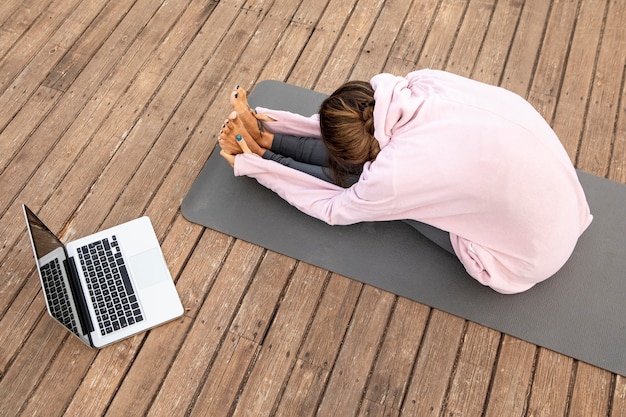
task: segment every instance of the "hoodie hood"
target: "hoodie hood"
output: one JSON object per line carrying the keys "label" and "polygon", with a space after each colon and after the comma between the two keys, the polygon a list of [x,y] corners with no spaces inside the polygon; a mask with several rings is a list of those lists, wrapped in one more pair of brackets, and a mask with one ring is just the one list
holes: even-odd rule
{"label": "hoodie hood", "polygon": [[405,78],[386,73],[382,73],[373,77],[370,82],[374,90],[375,105],[374,112],[374,126],[375,130],[374,135],[378,141],[381,149],[387,145],[395,132],[414,119],[425,98],[425,95],[415,82],[411,83]]}

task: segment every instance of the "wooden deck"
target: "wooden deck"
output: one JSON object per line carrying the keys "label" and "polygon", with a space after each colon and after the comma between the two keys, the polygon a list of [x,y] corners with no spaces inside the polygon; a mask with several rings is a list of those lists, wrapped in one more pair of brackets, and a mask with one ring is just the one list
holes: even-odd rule
{"label": "wooden deck", "polygon": [[[327,93],[347,79],[367,79],[382,71],[400,74],[423,67],[443,69],[513,90],[529,99],[554,126],[576,167],[626,184],[626,1],[622,0],[249,0],[2,0],[0,10],[0,415],[91,416],[492,416],[626,416],[626,379],[539,347],[191,223],[182,217],[178,206],[216,144],[215,134],[228,112],[227,94],[237,83],[248,89],[263,79],[275,79]],[[86,348],[47,315],[22,217],[20,203],[27,203],[66,241],[147,213],[152,219],[186,311],[184,318],[99,351]]]}

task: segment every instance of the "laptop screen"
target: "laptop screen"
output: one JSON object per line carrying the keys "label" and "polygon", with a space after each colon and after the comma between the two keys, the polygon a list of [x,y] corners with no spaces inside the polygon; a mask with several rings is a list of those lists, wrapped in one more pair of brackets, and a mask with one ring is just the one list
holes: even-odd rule
{"label": "laptop screen", "polygon": [[26,215],[31,238],[36,256],[38,261],[45,257],[47,255],[58,250],[61,247],[64,251],[64,246],[55,234],[51,232],[48,228],[28,207],[24,206],[24,210]]}
{"label": "laptop screen", "polygon": [[76,310],[76,302],[74,293],[69,288],[73,287],[75,292],[78,285],[68,274],[65,265],[67,254],[64,246],[58,238],[25,204],[23,207],[40,277],[46,300],[47,308],[50,314],[69,330],[82,339],[82,329],[86,328]]}

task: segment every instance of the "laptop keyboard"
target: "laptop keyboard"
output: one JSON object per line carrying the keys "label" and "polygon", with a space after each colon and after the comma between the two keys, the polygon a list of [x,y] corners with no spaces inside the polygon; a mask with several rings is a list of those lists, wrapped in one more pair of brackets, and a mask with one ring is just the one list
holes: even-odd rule
{"label": "laptop keyboard", "polygon": [[44,282],[45,291],[51,315],[60,322],[68,329],[78,335],[78,328],[72,312],[69,296],[64,280],[60,264],[58,258],[51,261],[40,268],[42,278]]}
{"label": "laptop keyboard", "polygon": [[121,253],[116,237],[112,235],[111,240],[106,238],[78,248],[78,253],[82,269],[85,275],[90,296],[93,303],[100,329],[103,335],[108,334],[144,320],[143,314],[128,274],[128,270]]}

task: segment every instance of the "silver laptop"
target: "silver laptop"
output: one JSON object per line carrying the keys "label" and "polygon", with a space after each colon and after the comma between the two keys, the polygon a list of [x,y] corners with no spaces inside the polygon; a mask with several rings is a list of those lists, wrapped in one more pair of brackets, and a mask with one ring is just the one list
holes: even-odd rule
{"label": "silver laptop", "polygon": [[99,348],[136,334],[183,315],[183,308],[164,258],[152,225],[148,217],[143,217],[65,244],[24,204],[24,212],[48,311],[52,316],[88,346]]}

